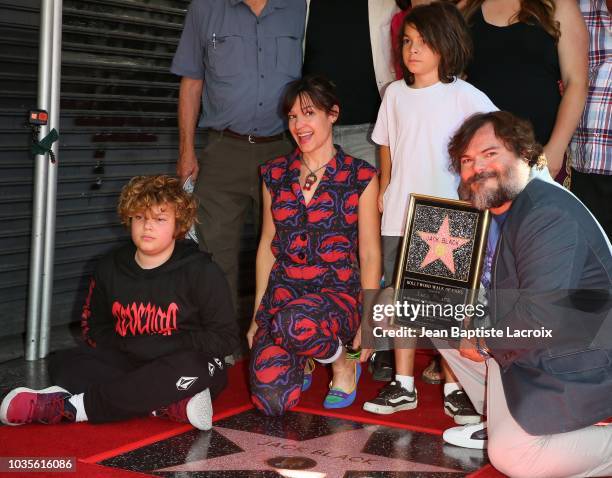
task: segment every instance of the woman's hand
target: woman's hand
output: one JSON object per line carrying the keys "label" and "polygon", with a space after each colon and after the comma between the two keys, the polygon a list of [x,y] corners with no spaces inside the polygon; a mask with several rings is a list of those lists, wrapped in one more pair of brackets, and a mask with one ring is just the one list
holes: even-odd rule
{"label": "woman's hand", "polygon": [[258,326],[255,320],[253,319],[247,332],[246,336],[248,344],[249,349],[252,349],[253,341],[255,335],[258,329]]}
{"label": "woman's hand", "polygon": [[554,180],[562,167],[563,157],[566,149],[575,131],[583,112],[588,90],[588,58],[589,36],[585,21],[580,11],[578,3],[572,0],[555,0],[555,20],[559,22],[561,33],[557,46],[563,91],[563,95],[559,105],[554,126],[544,150],[547,157],[549,171]]}
{"label": "woman's hand", "polygon": [[361,352],[359,360],[363,363],[368,361],[371,357],[374,352],[374,349],[361,349]]}
{"label": "woman's hand", "polygon": [[561,170],[563,165],[564,153],[565,152],[563,148],[556,148],[549,143],[544,146],[544,151],[547,161],[547,166],[549,170],[551,176],[554,180]]}
{"label": "woman's hand", "polygon": [[361,326],[357,332],[351,345],[353,350],[360,350],[360,354],[359,361],[361,362],[365,362],[369,359],[372,354],[374,350],[372,349],[360,349],[361,345]]}
{"label": "woman's hand", "polygon": [[[373,296],[372,291],[379,289],[382,272],[381,262],[380,225],[380,217],[376,203],[380,197],[378,179],[376,175],[361,195],[359,202],[358,222],[359,234],[359,249],[362,290],[371,292],[364,294],[363,310],[366,311],[364,320],[371,320],[367,315],[371,313],[371,300]],[[358,351],[362,342],[362,334],[360,326],[353,342],[353,349]],[[371,349],[361,349],[360,361],[365,362],[374,351]]]}

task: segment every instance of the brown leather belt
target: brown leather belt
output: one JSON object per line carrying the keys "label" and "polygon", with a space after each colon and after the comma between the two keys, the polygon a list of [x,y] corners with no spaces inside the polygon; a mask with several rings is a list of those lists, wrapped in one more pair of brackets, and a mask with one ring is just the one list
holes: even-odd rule
{"label": "brown leather belt", "polygon": [[270,136],[265,136],[245,135],[237,133],[229,129],[222,130],[223,135],[234,138],[246,141],[252,144],[267,143],[281,140],[285,138],[285,133],[280,133],[276,135]]}

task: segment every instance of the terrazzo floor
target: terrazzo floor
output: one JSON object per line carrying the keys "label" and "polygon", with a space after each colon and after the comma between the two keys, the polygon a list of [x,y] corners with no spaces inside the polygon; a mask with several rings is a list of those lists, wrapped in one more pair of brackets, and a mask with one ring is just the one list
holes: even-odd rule
{"label": "terrazzo floor", "polygon": [[206,432],[193,430],[102,461],[101,465],[171,478],[188,477],[207,478],[277,477],[302,478],[350,478],[461,477],[475,471],[488,463],[483,451],[462,449],[444,444],[440,436],[403,430],[292,411],[282,418],[267,418],[252,409],[217,422],[213,430]]}
{"label": "terrazzo floor", "polygon": [[[487,464],[486,453],[480,450],[463,449],[444,444],[442,436],[293,411],[281,418],[267,418],[251,409],[216,422],[213,430],[206,432],[193,430],[102,460],[99,464],[107,467],[164,477],[223,478],[262,478],[277,477],[300,478],[386,478],[428,477],[434,478],[467,476]],[[0,397],[16,386],[43,388],[50,385],[44,359],[28,363],[21,358],[0,364]]]}

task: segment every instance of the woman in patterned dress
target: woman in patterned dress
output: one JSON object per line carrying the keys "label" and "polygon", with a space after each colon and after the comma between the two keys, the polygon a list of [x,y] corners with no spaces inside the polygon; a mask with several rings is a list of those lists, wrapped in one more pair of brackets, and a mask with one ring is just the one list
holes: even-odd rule
{"label": "woman in patterned dress", "polygon": [[378,289],[381,275],[380,220],[377,207],[378,181],[375,169],[364,161],[350,156],[332,142],[332,127],[340,112],[332,83],[322,77],[308,76],[289,84],[281,106],[288,119],[289,129],[298,146],[293,153],[267,162],[261,169],[263,181],[263,227],[257,254],[255,312],[247,337],[251,349],[250,378],[252,402],[266,415],[281,415],[298,403],[304,381],[304,367],[309,358],[332,364],[333,378],[324,404],[325,408],[341,408],[353,403],[361,369],[357,361],[347,359],[344,345],[352,343],[353,349],[360,346],[361,289]]}

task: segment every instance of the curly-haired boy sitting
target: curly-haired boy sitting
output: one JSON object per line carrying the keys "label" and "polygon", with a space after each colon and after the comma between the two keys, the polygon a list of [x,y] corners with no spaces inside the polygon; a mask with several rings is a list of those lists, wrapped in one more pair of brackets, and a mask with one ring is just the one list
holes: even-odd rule
{"label": "curly-haired boy sitting", "polygon": [[118,205],[119,216],[131,233],[132,242],[113,251],[99,261],[82,314],[83,346],[50,355],[49,370],[54,386],[39,391],[21,387],[10,391],[0,406],[0,420],[7,425],[88,421],[95,423],[117,421],[151,414],[189,423],[202,431],[212,427],[211,395],[216,396],[226,384],[223,357],[233,351],[239,337],[229,290],[223,274],[207,253],[201,252],[193,242],[180,240],[195,220],[196,201],[182,189],[177,179],[162,175],[134,177],[123,190]]}

